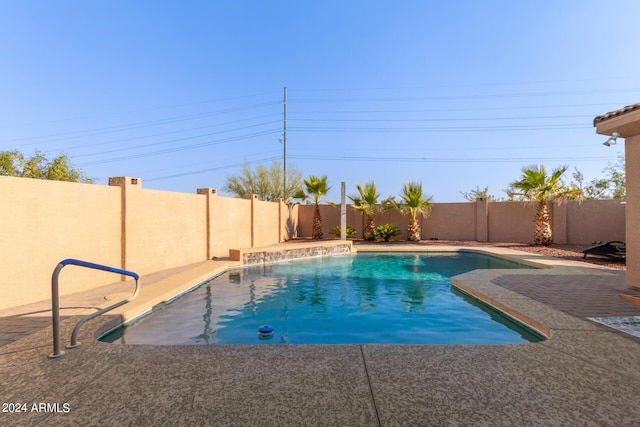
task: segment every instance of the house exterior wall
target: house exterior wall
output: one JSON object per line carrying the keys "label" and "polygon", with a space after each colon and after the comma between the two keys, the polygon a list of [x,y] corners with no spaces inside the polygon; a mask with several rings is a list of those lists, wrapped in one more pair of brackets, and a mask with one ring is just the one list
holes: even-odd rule
{"label": "house exterior wall", "polygon": [[640,135],[636,135],[626,138],[625,145],[626,175],[626,231],[627,253],[627,284],[635,288],[640,289]]}
{"label": "house exterior wall", "polygon": [[603,117],[597,117],[594,121],[597,133],[610,136],[617,132],[620,138],[624,138],[625,152],[626,194],[625,217],[625,238],[627,250],[627,258],[626,283],[632,287],[640,290],[640,110],[636,109],[620,114],[609,114]]}

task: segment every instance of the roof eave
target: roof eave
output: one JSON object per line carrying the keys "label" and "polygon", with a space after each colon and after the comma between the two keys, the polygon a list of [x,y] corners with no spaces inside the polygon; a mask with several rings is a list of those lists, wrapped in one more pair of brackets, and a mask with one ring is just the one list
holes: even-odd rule
{"label": "roof eave", "polygon": [[621,137],[625,138],[636,135],[640,135],[640,102],[623,108],[594,118],[594,125],[598,134],[611,135],[616,131]]}

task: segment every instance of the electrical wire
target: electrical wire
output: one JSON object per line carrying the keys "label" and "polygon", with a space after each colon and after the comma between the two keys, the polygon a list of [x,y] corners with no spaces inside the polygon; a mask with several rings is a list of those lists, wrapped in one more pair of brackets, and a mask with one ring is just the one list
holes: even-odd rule
{"label": "electrical wire", "polygon": [[282,129],[277,129],[275,130],[270,130],[241,136],[195,144],[189,146],[177,147],[161,150],[118,157],[82,163],[78,165],[83,167],[126,160],[155,156],[170,153],[204,147],[207,146],[216,145],[244,140],[267,135],[280,133]]}
{"label": "electrical wire", "polygon": [[75,155],[76,158],[95,156],[117,152],[134,150],[135,149],[144,148],[189,140],[231,132],[234,132],[247,129],[276,123],[280,123],[280,121],[268,121],[270,122],[265,122],[232,129],[227,129],[215,132],[208,133],[170,140],[151,143],[134,146],[108,150],[100,152],[81,155]]}
{"label": "electrical wire", "polygon": [[[119,132],[175,123],[189,120],[193,120],[216,115],[242,111],[279,104],[281,102],[269,102],[267,103],[257,104],[248,106],[232,108],[210,112],[187,115],[134,123],[132,124],[116,125],[97,128],[80,130],[54,134],[4,140],[0,141],[0,143],[14,142],[45,138],[54,138],[25,144],[17,145],[18,147],[23,146],[74,139]],[[55,138],[55,137],[63,136],[63,138]]]}
{"label": "electrical wire", "polygon": [[15,126],[32,126],[45,123],[56,123],[68,121],[92,119],[106,117],[125,115],[130,115],[136,113],[161,110],[173,109],[205,104],[225,102],[233,100],[249,98],[266,95],[273,95],[281,91],[269,91],[263,93],[239,96],[228,98],[221,98],[221,99],[187,103],[183,104],[177,104],[173,105],[125,111],[108,113],[89,116],[75,117],[52,120],[44,122],[35,122],[0,126],[0,129]]}
{"label": "electrical wire", "polygon": [[[260,119],[276,116],[280,116],[282,114],[268,114],[249,118],[214,124],[190,128],[171,131],[132,137],[115,140],[103,141],[96,143],[75,146],[72,148],[77,149],[115,144],[121,142],[137,140],[173,134],[186,132],[220,126]],[[62,151],[62,147],[54,149],[46,150],[44,153]],[[198,136],[205,136],[210,134],[202,134]],[[83,156],[74,156],[78,158]]]}
{"label": "electrical wire", "polygon": [[[247,162],[239,163],[198,170],[194,171],[177,174],[158,177],[144,179],[145,182],[162,180],[200,174],[210,172],[238,167],[245,165]],[[276,156],[274,157],[264,158],[250,161],[251,164],[259,164],[280,159],[282,156]]]}
{"label": "electrical wire", "polygon": [[312,160],[362,162],[379,162],[388,163],[395,162],[418,163],[503,163],[508,162],[529,163],[537,161],[591,161],[616,160],[616,157],[604,157],[600,156],[596,157],[555,157],[499,158],[445,158],[441,157],[435,158],[419,157],[421,158],[411,157],[398,157],[350,156],[312,156],[290,155],[289,158],[300,160]]}
{"label": "electrical wire", "polygon": [[519,125],[509,126],[469,127],[426,127],[404,128],[352,127],[300,127],[292,126],[287,129],[291,131],[310,132],[339,132],[352,133],[356,132],[369,133],[373,132],[378,133],[399,132],[397,133],[420,132],[430,133],[439,132],[485,132],[490,131],[494,132],[501,131],[518,131],[551,130],[582,129],[588,129],[592,127],[591,125],[581,124],[553,124],[549,125]]}
{"label": "electrical wire", "polygon": [[477,99],[523,98],[528,97],[542,97],[547,96],[570,95],[604,94],[615,93],[622,93],[639,92],[640,88],[631,88],[627,89],[605,89],[544,92],[491,94],[479,95],[456,95],[399,97],[359,98],[293,98],[289,101],[296,102],[306,103],[310,102],[325,103],[325,102],[332,103],[371,102],[405,102],[428,101],[462,100]]}
{"label": "electrical wire", "polygon": [[546,109],[552,108],[557,109],[561,109],[583,107],[594,107],[618,105],[624,104],[625,100],[618,102],[603,103],[587,104],[575,104],[553,105],[514,106],[488,107],[481,107],[471,108],[467,107],[453,108],[431,108],[427,109],[377,110],[342,110],[338,111],[334,110],[328,111],[297,111],[294,109],[289,111],[288,114],[295,116],[295,114],[357,114],[380,113],[411,113],[434,112],[450,112],[473,111],[506,110],[513,110]]}
{"label": "electrical wire", "polygon": [[471,118],[433,118],[411,119],[320,119],[298,118],[289,118],[288,120],[292,122],[363,122],[446,122],[469,121],[482,121],[505,120],[527,120],[573,118],[593,118],[593,115],[565,115],[561,116],[528,116],[506,117]]}

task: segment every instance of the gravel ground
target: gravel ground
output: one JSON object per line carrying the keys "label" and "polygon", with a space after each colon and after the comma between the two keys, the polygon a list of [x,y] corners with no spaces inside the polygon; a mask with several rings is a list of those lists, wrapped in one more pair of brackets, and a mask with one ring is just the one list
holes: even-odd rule
{"label": "gravel ground", "polygon": [[[569,245],[553,244],[547,247],[521,243],[495,242],[490,243],[471,241],[457,241],[441,240],[433,241],[428,240],[419,242],[395,241],[389,243],[425,245],[439,245],[466,246],[491,246],[511,248],[511,249],[564,259],[583,262],[587,264],[595,264],[608,267],[613,269],[626,270],[626,265],[624,260],[617,260],[593,256],[589,255],[585,260],[583,257],[583,250],[594,245]],[[361,240],[354,240],[354,245],[369,244],[376,244],[373,242],[365,242]]]}

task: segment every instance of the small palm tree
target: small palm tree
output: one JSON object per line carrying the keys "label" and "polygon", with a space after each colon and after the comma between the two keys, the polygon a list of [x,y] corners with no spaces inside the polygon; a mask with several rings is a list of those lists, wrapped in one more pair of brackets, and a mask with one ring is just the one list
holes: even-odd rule
{"label": "small palm tree", "polygon": [[370,182],[362,186],[356,184],[359,194],[354,196],[348,196],[353,202],[353,208],[365,215],[367,220],[363,233],[363,238],[366,240],[375,240],[375,227],[374,218],[376,213],[382,210],[385,210],[392,207],[392,198],[387,198],[378,205],[380,196],[374,182]]}
{"label": "small palm tree", "polygon": [[[347,226],[345,232],[345,236],[348,238],[352,238],[356,236],[357,235],[357,231],[353,228],[349,226]],[[330,234],[334,235],[335,237],[340,238],[341,236],[342,231],[340,226],[336,226],[330,230]]]}
{"label": "small palm tree", "polygon": [[562,175],[567,171],[568,166],[562,166],[554,169],[551,175],[548,175],[544,165],[535,165],[522,168],[522,175],[520,180],[510,183],[513,195],[522,197],[527,200],[537,202],[538,205],[534,221],[536,229],[534,241],[536,245],[542,245],[547,246],[552,243],[552,233],[547,202],[557,200],[561,201],[567,198],[582,199],[582,191],[579,189],[571,189],[565,186],[561,179]]}
{"label": "small palm tree", "polygon": [[388,223],[387,224],[383,224],[376,227],[374,231],[375,238],[379,238],[384,240],[385,242],[389,242],[391,238],[401,234],[401,232],[394,224]]}
{"label": "small palm tree", "polygon": [[403,193],[401,196],[400,208],[403,213],[409,213],[410,219],[407,232],[409,241],[417,241],[421,240],[421,228],[417,218],[419,213],[420,214],[428,215],[432,205],[432,196],[426,197],[423,193],[421,182],[408,182],[403,185]]}
{"label": "small palm tree", "polygon": [[295,199],[306,200],[313,196],[315,205],[312,233],[312,238],[318,240],[323,238],[321,218],[319,206],[320,198],[328,193],[331,187],[327,185],[328,176],[318,177],[310,175],[309,179],[304,181],[307,192],[300,190],[292,197]]}

